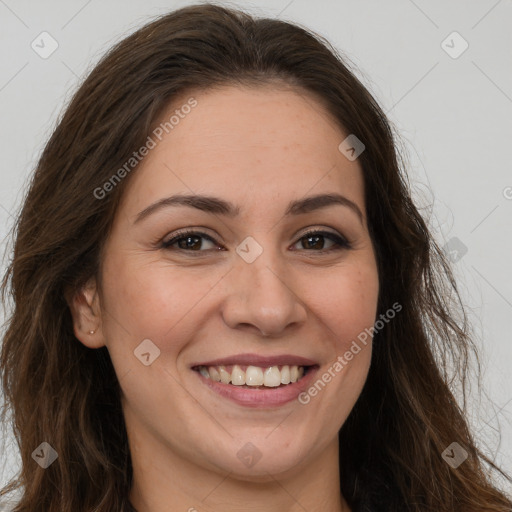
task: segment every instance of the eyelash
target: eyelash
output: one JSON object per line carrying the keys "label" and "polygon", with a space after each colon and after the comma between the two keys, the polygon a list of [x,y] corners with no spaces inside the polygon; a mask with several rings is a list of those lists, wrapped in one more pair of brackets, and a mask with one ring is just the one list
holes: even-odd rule
{"label": "eyelash", "polygon": [[[316,230],[312,230],[305,233],[298,239],[296,243],[305,238],[315,235],[319,235],[329,239],[335,243],[335,246],[329,249],[313,250],[303,249],[309,252],[324,253],[328,253],[334,251],[347,250],[352,248],[351,244],[344,238],[328,231]],[[197,236],[201,238],[204,238],[217,245],[219,245],[216,240],[202,232],[191,230],[183,230],[175,235],[174,237],[167,241],[161,243],[161,248],[170,250],[172,245],[181,240],[191,236]],[[178,248],[177,250],[187,252],[195,252],[199,253],[208,251],[200,250],[196,251]]]}

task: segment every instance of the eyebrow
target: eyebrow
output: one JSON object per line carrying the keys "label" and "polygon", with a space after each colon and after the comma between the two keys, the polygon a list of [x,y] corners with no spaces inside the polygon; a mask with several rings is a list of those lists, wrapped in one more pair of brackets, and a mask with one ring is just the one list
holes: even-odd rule
{"label": "eyebrow", "polygon": [[[175,206],[184,206],[194,208],[209,213],[234,218],[240,214],[240,207],[233,204],[220,198],[211,196],[192,194],[177,194],[172,196],[161,199],[150,205],[137,214],[134,224],[138,223],[152,214],[164,208]],[[347,207],[357,214],[362,225],[363,223],[363,215],[360,209],[355,203],[344,196],[336,193],[329,194],[321,194],[308,197],[290,202],[285,212],[285,216],[305,214],[334,205],[339,205]]]}

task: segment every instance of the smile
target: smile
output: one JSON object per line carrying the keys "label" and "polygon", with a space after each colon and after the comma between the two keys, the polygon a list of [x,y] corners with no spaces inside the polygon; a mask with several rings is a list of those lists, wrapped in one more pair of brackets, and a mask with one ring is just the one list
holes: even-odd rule
{"label": "smile", "polygon": [[270,409],[282,406],[297,399],[299,395],[311,385],[320,367],[316,361],[303,357],[287,354],[269,357],[253,354],[240,354],[210,361],[197,362],[190,367],[198,378],[200,383],[204,384],[214,395],[248,408]]}
{"label": "smile", "polygon": [[200,366],[195,369],[208,379],[230,385],[257,388],[272,388],[289,385],[298,381],[304,376],[305,372],[308,367],[295,365],[289,365],[261,367],[250,365],[235,365],[226,366],[222,365],[216,366]]}

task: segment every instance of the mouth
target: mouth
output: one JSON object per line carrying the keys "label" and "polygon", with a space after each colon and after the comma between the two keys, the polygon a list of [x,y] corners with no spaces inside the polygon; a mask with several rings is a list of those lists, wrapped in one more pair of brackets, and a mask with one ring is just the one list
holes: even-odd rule
{"label": "mouth", "polygon": [[204,377],[220,383],[244,388],[259,389],[283,387],[300,381],[314,366],[292,365],[275,365],[263,367],[252,365],[219,365],[209,366],[201,365],[191,368],[197,371]]}
{"label": "mouth", "polygon": [[319,366],[316,362],[302,357],[286,355],[270,357],[264,357],[253,354],[243,354],[241,355],[192,365],[191,369],[197,374],[201,382],[207,386],[211,391],[240,405],[251,407],[265,408],[283,405],[295,398],[310,385]]}

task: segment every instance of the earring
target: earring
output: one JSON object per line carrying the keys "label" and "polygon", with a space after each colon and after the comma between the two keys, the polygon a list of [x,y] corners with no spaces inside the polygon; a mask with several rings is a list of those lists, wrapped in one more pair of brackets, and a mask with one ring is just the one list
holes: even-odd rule
{"label": "earring", "polygon": [[95,333],[95,330],[90,330],[89,333],[91,335]]}

